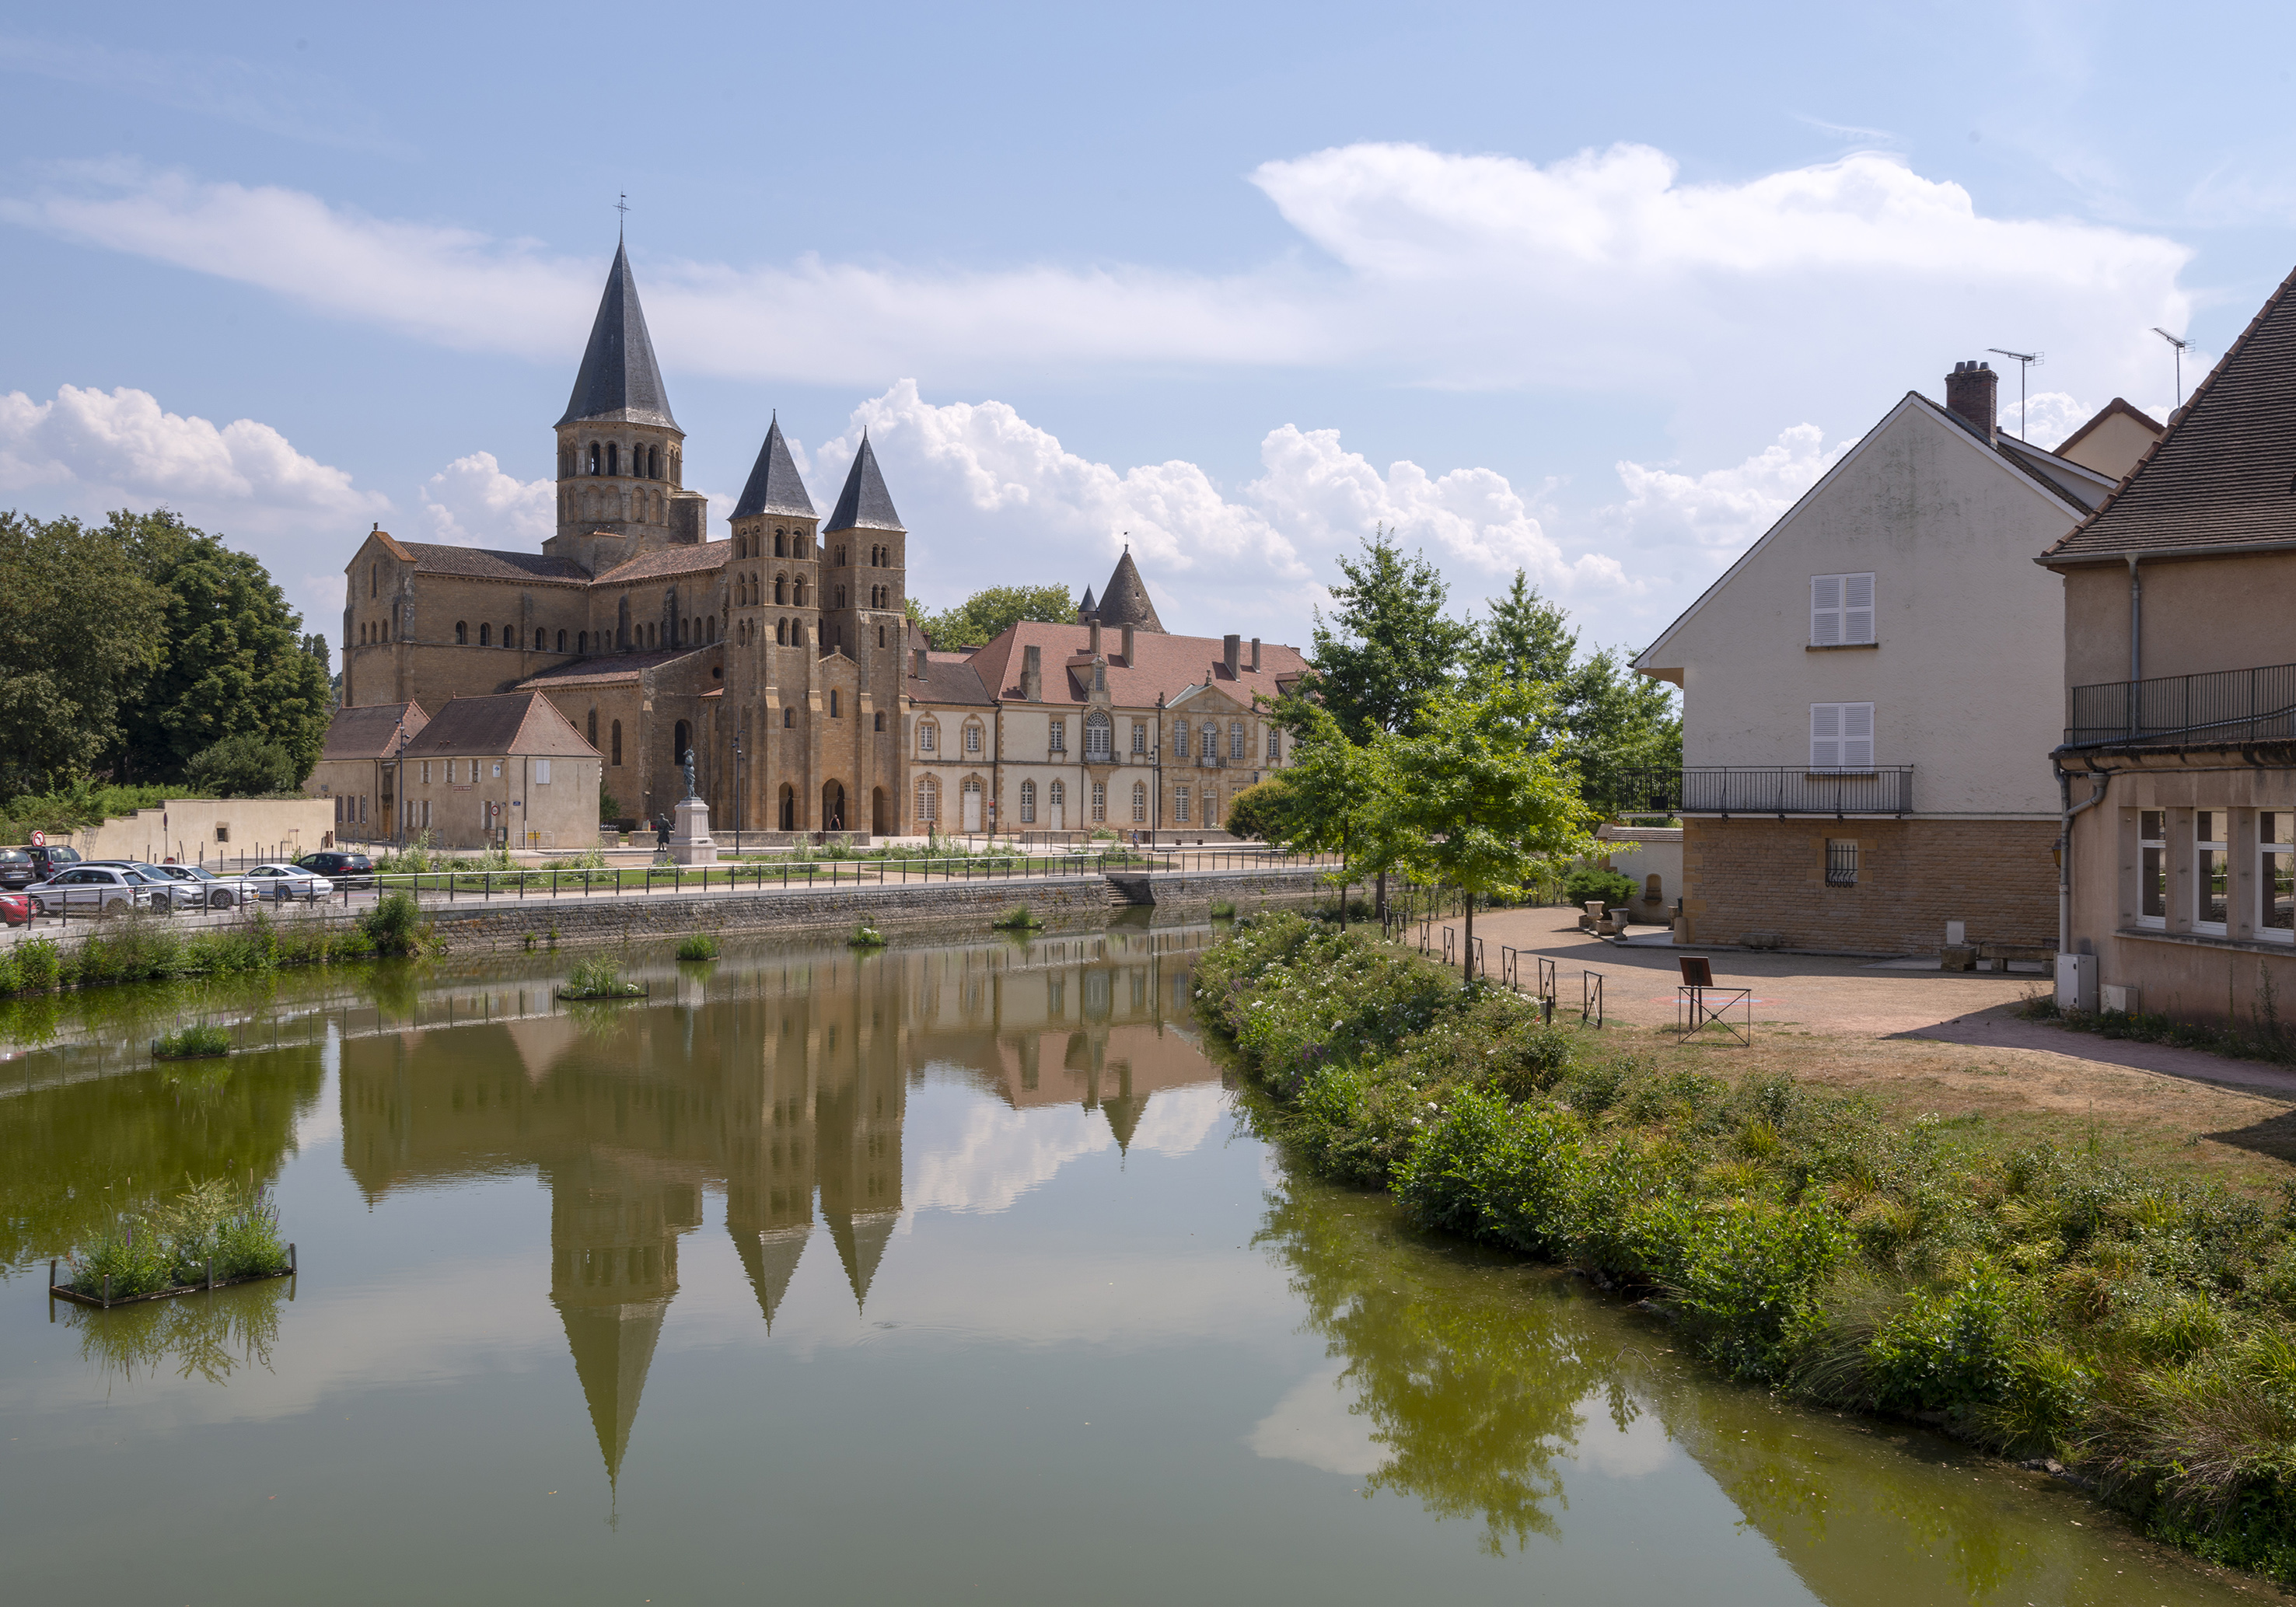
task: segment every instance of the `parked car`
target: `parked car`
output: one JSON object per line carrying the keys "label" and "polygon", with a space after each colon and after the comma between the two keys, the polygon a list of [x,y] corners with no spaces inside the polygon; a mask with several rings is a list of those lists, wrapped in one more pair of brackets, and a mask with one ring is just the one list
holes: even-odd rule
{"label": "parked car", "polygon": [[107,915],[129,913],[139,908],[165,907],[168,896],[133,871],[112,865],[75,865],[26,890],[37,914],[68,914],[77,913]]}
{"label": "parked car", "polygon": [[297,867],[329,880],[334,886],[356,889],[370,889],[374,885],[373,860],[367,855],[342,850],[324,850],[304,856],[294,862]]}
{"label": "parked car", "polygon": [[250,868],[241,880],[252,890],[252,896],[284,902],[291,898],[315,900],[334,890],[331,881],[290,864],[263,864]]}
{"label": "parked car", "polygon": [[28,850],[21,848],[0,848],[0,889],[18,892],[41,877]]}
{"label": "parked car", "polygon": [[212,908],[226,908],[247,898],[258,896],[261,889],[241,877],[218,875],[202,866],[168,864],[143,867],[177,884],[193,889],[199,900]]}
{"label": "parked car", "polygon": [[83,857],[77,849],[64,845],[45,844],[29,846],[21,850],[29,856],[34,868],[36,881],[48,879],[65,867],[80,863]]}
{"label": "parked car", "polygon": [[170,913],[178,908],[203,906],[207,901],[205,895],[193,885],[178,881],[160,866],[128,860],[105,859],[83,862],[89,866],[106,866],[131,871],[155,892],[152,906]]}
{"label": "parked car", "polygon": [[12,892],[0,892],[0,921],[8,926],[28,925],[35,917],[31,899],[28,894]]}

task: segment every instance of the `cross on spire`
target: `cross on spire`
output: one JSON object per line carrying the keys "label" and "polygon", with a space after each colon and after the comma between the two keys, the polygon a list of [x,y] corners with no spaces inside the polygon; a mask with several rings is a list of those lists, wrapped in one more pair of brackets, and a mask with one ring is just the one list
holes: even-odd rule
{"label": "cross on spire", "polygon": [[629,209],[627,201],[627,193],[619,193],[616,210],[622,216],[618,223],[618,242],[624,237],[626,231],[627,214]]}

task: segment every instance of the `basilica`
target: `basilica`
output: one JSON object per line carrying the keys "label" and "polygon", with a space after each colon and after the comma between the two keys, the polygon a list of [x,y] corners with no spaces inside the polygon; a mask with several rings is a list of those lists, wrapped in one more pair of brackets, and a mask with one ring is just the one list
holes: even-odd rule
{"label": "basilica", "polygon": [[865,436],[824,520],[773,419],[722,539],[708,539],[707,498],[683,485],[685,437],[672,413],[625,250],[618,249],[556,439],[556,532],[535,553],[402,540],[376,526],[347,567],[341,709],[312,788],[335,795],[339,836],[563,849],[595,842],[587,799],[527,791],[535,765],[520,753],[460,753],[442,726],[418,773],[408,742],[455,700],[488,698],[488,718],[452,721],[455,731],[543,734],[568,776],[596,776],[609,824],[660,818],[684,795],[686,753],[716,829],[791,841],[803,836],[1216,830],[1232,795],[1286,760],[1288,742],[1264,707],[1306,668],[1296,648],[1167,634],[1128,548],[1097,601],[1088,588],[1074,622],[1019,624],[980,649],[937,652],[906,616],[906,532]]}

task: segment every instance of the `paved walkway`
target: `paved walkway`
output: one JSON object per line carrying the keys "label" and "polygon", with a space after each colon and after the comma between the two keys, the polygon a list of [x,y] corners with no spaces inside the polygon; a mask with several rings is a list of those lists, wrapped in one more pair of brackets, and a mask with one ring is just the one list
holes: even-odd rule
{"label": "paved walkway", "polygon": [[[1647,1028],[1673,1023],[1676,1017],[1680,955],[1702,955],[1710,958],[1716,986],[1753,989],[1753,1021],[1824,1036],[1898,1037],[2030,1051],[2223,1085],[2296,1095],[2296,1071],[2166,1045],[2110,1039],[2014,1015],[2025,999],[2049,988],[2049,979],[2036,972],[1949,972],[1854,958],[1636,945],[1621,947],[1580,931],[1573,911],[1550,907],[1478,913],[1473,924],[1494,976],[1500,973],[1502,945],[1520,949],[1528,986],[1533,954],[1554,960],[1564,1010],[1576,1008],[1582,970],[1603,973],[1605,1017]],[[1457,919],[1436,924],[1436,953],[1443,927],[1462,928]]]}

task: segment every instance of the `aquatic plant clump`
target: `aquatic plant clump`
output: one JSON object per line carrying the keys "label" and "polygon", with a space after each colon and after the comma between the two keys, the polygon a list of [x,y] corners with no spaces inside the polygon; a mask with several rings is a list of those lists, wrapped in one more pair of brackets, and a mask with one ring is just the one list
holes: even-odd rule
{"label": "aquatic plant clump", "polygon": [[190,1186],[176,1200],[125,1215],[102,1234],[70,1253],[67,1286],[85,1295],[116,1300],[206,1284],[210,1266],[217,1283],[275,1275],[289,1270],[288,1250],[279,1232],[277,1212],[265,1190],[235,1187],[226,1179],[211,1179]]}
{"label": "aquatic plant clump", "polygon": [[676,948],[677,960],[691,962],[706,961],[718,957],[721,947],[714,935],[703,932],[693,932],[682,939]]}
{"label": "aquatic plant clump", "polygon": [[1245,922],[1197,963],[1198,1009],[1228,1037],[1252,1079],[1254,1119],[1313,1171],[1392,1193],[1417,1222],[1559,1263],[1647,1298],[1711,1361],[1733,1373],[1832,1406],[1917,1414],[2001,1453],[2058,1458],[2160,1536],[2222,1562],[2296,1581],[2296,1185],[2277,1205],[2092,1152],[1988,1139],[1964,1123],[1890,1119],[1874,1102],[1756,1074],[1734,1082],[1620,1047],[1619,1036],[1542,1025],[1535,1004],[1372,941],[1288,915]]}
{"label": "aquatic plant clump", "polygon": [[611,959],[598,958],[581,962],[571,972],[566,983],[558,989],[558,997],[568,1000],[593,1000],[633,998],[645,996],[648,990],[644,985],[624,979],[619,963]]}
{"label": "aquatic plant clump", "polygon": [[1042,930],[1044,922],[1026,906],[1016,906],[1001,915],[990,924],[994,931],[1021,931]]}
{"label": "aquatic plant clump", "polygon": [[881,932],[872,926],[864,924],[857,927],[849,940],[849,947],[870,949],[885,947],[887,940]]}
{"label": "aquatic plant clump", "polygon": [[161,1036],[152,1042],[154,1058],[164,1060],[179,1060],[223,1056],[232,1052],[233,1041],[229,1029],[212,1023],[197,1023]]}

